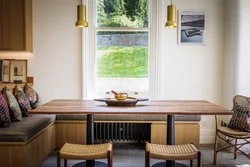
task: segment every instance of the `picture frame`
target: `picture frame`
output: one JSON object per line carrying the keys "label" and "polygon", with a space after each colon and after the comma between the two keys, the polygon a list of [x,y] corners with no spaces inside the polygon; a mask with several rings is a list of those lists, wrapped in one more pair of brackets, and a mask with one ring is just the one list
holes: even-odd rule
{"label": "picture frame", "polygon": [[6,59],[4,59],[2,65],[2,81],[3,83],[7,83],[10,82],[10,60]]}
{"label": "picture frame", "polygon": [[19,82],[23,83],[27,82],[27,60],[10,60],[10,81],[8,82],[21,83]]}
{"label": "picture frame", "polygon": [[179,10],[178,19],[178,44],[181,45],[204,45],[205,43],[205,33],[206,29],[205,25],[206,18],[205,11],[203,10]]}

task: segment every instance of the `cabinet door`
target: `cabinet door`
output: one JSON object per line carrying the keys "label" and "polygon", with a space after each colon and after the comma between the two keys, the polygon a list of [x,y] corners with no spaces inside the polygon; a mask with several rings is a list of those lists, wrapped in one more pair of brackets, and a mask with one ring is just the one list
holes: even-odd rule
{"label": "cabinet door", "polygon": [[2,0],[2,19],[2,50],[25,50],[25,1],[23,0]]}

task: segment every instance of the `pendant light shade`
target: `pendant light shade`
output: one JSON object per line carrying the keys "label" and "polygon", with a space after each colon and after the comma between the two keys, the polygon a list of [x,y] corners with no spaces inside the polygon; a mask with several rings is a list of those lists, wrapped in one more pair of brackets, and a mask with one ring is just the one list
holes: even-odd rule
{"label": "pendant light shade", "polygon": [[175,28],[177,27],[176,16],[176,6],[174,5],[172,5],[172,0],[171,1],[171,6],[170,4],[167,8],[167,21],[165,25],[165,27],[170,28]]}
{"label": "pendant light shade", "polygon": [[77,8],[77,20],[75,24],[75,26],[79,28],[83,28],[88,27],[88,24],[86,20],[86,6],[81,4],[82,5],[78,5]]}

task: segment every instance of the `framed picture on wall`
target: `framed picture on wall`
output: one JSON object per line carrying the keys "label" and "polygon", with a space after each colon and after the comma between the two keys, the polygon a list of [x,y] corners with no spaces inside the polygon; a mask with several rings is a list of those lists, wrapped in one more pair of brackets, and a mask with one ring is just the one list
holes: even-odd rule
{"label": "framed picture on wall", "polygon": [[22,82],[27,82],[27,60],[10,60],[10,82],[19,82],[20,84],[20,80]]}
{"label": "framed picture on wall", "polygon": [[2,82],[10,82],[10,60],[6,59],[7,60],[3,60],[2,67]]}
{"label": "framed picture on wall", "polygon": [[178,21],[178,44],[183,45],[203,45],[205,44],[204,40],[205,32],[205,11],[203,10],[179,10]]}

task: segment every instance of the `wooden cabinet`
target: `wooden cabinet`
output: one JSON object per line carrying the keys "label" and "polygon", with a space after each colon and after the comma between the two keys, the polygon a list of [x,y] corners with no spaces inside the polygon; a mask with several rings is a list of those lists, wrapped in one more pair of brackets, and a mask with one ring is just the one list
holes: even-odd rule
{"label": "wooden cabinet", "polygon": [[[188,144],[192,143],[197,147],[195,148],[200,148],[200,125],[199,121],[175,121],[175,144]],[[151,142],[157,144],[166,144],[166,131],[167,127],[166,122],[156,122],[151,124]]]}
{"label": "wooden cabinet", "polygon": [[0,0],[0,50],[3,51],[32,51],[32,0]]}

